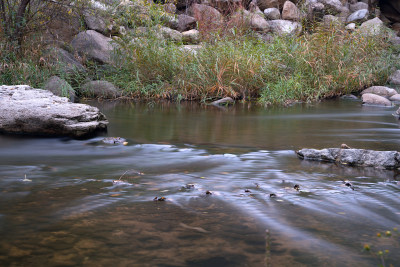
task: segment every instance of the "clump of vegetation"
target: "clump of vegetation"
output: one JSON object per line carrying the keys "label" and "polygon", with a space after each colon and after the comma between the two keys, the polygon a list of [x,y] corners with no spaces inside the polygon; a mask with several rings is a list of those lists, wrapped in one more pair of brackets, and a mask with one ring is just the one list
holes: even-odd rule
{"label": "clump of vegetation", "polygon": [[[99,70],[98,65],[85,62],[89,71],[85,75],[91,78],[108,80],[125,91],[127,96],[150,99],[163,98],[178,100],[196,100],[203,101],[228,96],[238,99],[257,100],[264,104],[285,104],[297,101],[313,101],[358,91],[370,85],[385,83],[389,74],[400,63],[392,56],[399,51],[392,47],[385,36],[372,37],[366,38],[356,33],[350,33],[333,26],[329,29],[315,27],[312,32],[305,32],[300,36],[276,36],[269,42],[264,42],[255,34],[239,22],[232,21],[214,28],[201,27],[202,44],[198,47],[183,47],[182,43],[165,39],[160,32],[160,25],[169,21],[172,17],[163,11],[162,6],[145,1],[137,0],[135,4],[121,9],[117,7],[115,11],[115,21],[130,28],[127,35],[117,39],[119,60],[117,65]],[[40,87],[47,77],[57,74],[57,70],[40,63],[40,51],[27,58],[28,53],[12,51],[6,48],[0,52],[3,64],[0,68],[0,83],[7,84],[24,83]],[[74,86],[78,86],[85,77],[74,75],[66,75],[65,79]]]}
{"label": "clump of vegetation", "polygon": [[121,86],[130,84],[124,88],[134,96],[159,97],[173,97],[178,95],[187,100],[198,99],[202,100],[227,96],[235,98],[250,99],[258,98],[263,103],[270,104],[294,101],[314,101],[320,99],[358,91],[373,84],[384,84],[391,70],[396,64],[396,60],[392,57],[393,49],[384,37],[366,38],[333,28],[327,30],[321,28],[313,34],[305,34],[299,37],[285,36],[277,36],[271,43],[265,43],[249,33],[237,35],[233,27],[230,35],[215,33],[211,41],[206,42],[196,51],[184,50],[181,45],[148,36],[124,47],[129,53],[127,63],[122,66],[116,76],[109,77]]}

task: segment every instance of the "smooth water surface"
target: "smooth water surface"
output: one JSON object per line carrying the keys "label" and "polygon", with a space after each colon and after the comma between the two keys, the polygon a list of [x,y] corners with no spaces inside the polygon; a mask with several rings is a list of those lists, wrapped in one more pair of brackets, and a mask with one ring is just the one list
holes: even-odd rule
{"label": "smooth water surface", "polygon": [[[337,147],[344,143],[352,147],[382,150],[400,150],[400,123],[392,114],[396,108],[364,107],[360,102],[343,100],[281,108],[266,108],[249,104],[237,104],[233,107],[220,108],[195,104],[151,103],[146,104],[111,102],[95,103],[110,120],[108,135],[127,138],[129,145],[106,145],[99,142],[103,137],[86,140],[74,140],[62,138],[36,138],[0,136],[0,266],[316,266],[377,266],[382,263],[380,257],[372,254],[388,249],[384,259],[386,265],[400,266],[400,237],[392,229],[400,226],[400,187],[398,172],[367,168],[343,167],[334,164],[302,161],[297,158],[294,151],[304,147],[320,148]],[[371,252],[362,252],[365,243],[371,246]],[[153,201],[155,197],[165,197],[166,201]],[[354,190],[344,184],[348,180],[353,184]],[[387,229],[393,234],[389,237],[384,236]],[[300,185],[300,191],[295,190],[293,185]]]}

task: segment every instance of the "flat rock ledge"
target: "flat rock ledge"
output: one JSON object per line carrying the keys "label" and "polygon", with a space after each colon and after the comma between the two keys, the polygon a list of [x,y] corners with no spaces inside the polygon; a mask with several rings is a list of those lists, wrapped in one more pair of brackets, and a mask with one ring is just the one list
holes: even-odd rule
{"label": "flat rock ledge", "polygon": [[332,162],[336,162],[344,165],[357,166],[372,167],[384,169],[396,169],[400,168],[400,153],[396,151],[379,151],[360,149],[352,149],[330,148],[326,148],[321,150],[313,149],[302,149],[296,152],[297,156],[301,159],[315,161]]}
{"label": "flat rock ledge", "polygon": [[108,122],[104,115],[95,107],[84,104],[70,103],[67,98],[57,96],[49,91],[40,89],[34,89],[27,85],[18,85],[16,86],[0,86],[0,132],[10,134],[44,135],[47,136],[67,136],[75,138],[83,138],[93,135],[97,132],[106,130]]}

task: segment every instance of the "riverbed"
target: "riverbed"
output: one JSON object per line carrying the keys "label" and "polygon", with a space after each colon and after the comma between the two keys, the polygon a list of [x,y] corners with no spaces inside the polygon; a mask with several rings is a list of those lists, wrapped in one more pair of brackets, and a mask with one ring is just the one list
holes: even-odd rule
{"label": "riverbed", "polygon": [[[400,266],[400,236],[392,228],[400,228],[400,180],[398,171],[350,167],[327,163],[301,161],[295,156],[295,149],[337,147],[344,143],[355,148],[400,151],[400,122],[392,115],[397,107],[387,108],[362,106],[360,101],[332,100],[313,104],[299,104],[288,107],[264,107],[247,103],[238,103],[231,107],[219,107],[188,103],[90,102],[105,114],[110,122],[107,136],[119,136],[127,139],[128,145],[107,145],[100,142],[103,136],[85,140],[0,136],[0,266],[277,266],[378,266],[382,260],[377,253],[382,251],[386,265]],[[367,243],[371,251],[362,251]]]}

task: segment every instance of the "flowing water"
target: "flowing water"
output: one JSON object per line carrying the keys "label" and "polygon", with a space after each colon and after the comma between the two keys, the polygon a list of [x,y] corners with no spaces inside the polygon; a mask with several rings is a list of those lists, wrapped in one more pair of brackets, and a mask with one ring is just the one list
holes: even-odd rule
{"label": "flowing water", "polygon": [[[400,266],[400,236],[392,228],[400,226],[400,186],[398,172],[368,168],[345,167],[330,163],[308,162],[298,159],[293,151],[305,147],[319,148],[339,147],[343,142],[352,147],[382,150],[400,150],[400,133],[399,122],[392,114],[396,108],[363,107],[360,102],[339,100],[310,105],[296,105],[286,108],[265,108],[248,104],[237,104],[233,107],[220,108],[195,104],[151,103],[146,104],[109,102],[95,103],[110,120],[108,135],[127,138],[129,145],[106,145],[99,142],[102,138],[83,140],[0,136],[0,266],[368,266],[377,266],[382,263],[378,251],[383,250],[385,265]],[[371,252],[363,251],[364,244],[370,244]],[[347,180],[353,184],[354,190],[343,183]],[[155,197],[166,197],[165,201],[153,201]],[[294,185],[299,185],[301,189],[295,190]],[[391,237],[385,234],[390,229]]]}

